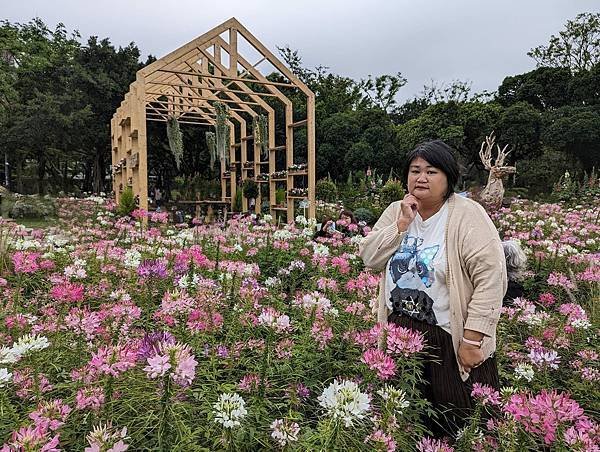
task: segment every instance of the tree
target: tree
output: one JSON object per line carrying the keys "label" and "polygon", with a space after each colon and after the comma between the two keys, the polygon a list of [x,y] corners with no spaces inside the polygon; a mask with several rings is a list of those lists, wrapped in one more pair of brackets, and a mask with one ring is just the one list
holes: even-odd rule
{"label": "tree", "polygon": [[569,93],[569,85],[573,78],[570,69],[561,67],[541,67],[532,71],[518,75],[506,77],[498,89],[497,99],[499,103],[505,106],[509,106],[519,102],[526,102],[538,109],[542,110],[552,108],[558,108],[568,104],[571,100]]}
{"label": "tree", "polygon": [[100,40],[95,36],[91,36],[88,40],[86,45],[80,47],[74,63],[77,67],[74,83],[83,95],[83,102],[91,107],[93,114],[80,135],[80,158],[84,163],[86,190],[97,192],[105,190],[104,180],[111,160],[110,125],[111,118],[122,99],[123,93],[127,92],[130,83],[134,81],[137,70],[141,67],[139,62],[140,54],[139,49],[132,43],[125,47],[119,47],[118,51],[107,38]]}
{"label": "tree", "polygon": [[586,170],[600,166],[600,107],[579,107],[567,106],[555,111],[548,112],[543,116],[542,139],[545,145],[564,152],[577,164],[579,160]]}
{"label": "tree", "polygon": [[441,83],[431,80],[430,84],[424,86],[420,97],[426,101],[429,105],[442,102],[466,102],[469,100],[472,86],[472,82],[458,80],[454,80],[449,83]]}
{"label": "tree", "polygon": [[573,20],[567,21],[564,30],[559,32],[559,36],[551,35],[548,45],[541,45],[530,50],[527,54],[536,61],[538,66],[565,67],[574,71],[589,70],[596,64],[600,62],[600,13],[581,13]]}
{"label": "tree", "polygon": [[371,105],[381,109],[387,113],[396,106],[397,102],[395,98],[399,90],[407,83],[407,79],[403,77],[399,71],[396,75],[390,75],[386,74],[375,77],[369,75],[367,79],[361,80],[359,86],[365,97]]}
{"label": "tree", "polygon": [[498,141],[509,145],[509,149],[511,150],[510,161],[526,158],[532,158],[538,156],[541,151],[540,135],[542,118],[540,112],[524,101],[510,106],[503,111],[497,123],[496,130],[498,133]]}

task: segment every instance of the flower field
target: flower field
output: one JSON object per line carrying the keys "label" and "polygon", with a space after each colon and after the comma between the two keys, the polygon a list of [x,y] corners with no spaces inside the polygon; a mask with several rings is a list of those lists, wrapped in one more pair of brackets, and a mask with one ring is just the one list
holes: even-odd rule
{"label": "flower field", "polygon": [[356,253],[360,236],[312,239],[315,225],[299,217],[294,225],[278,226],[266,220],[234,219],[226,225],[169,225],[165,215],[135,211],[133,220],[118,218],[102,200],[62,200],[60,227],[29,231],[8,221],[0,224],[0,451],[249,450],[540,450],[599,450],[600,376],[599,354],[600,252],[600,200],[574,207],[518,201],[493,217],[503,237],[519,239],[530,260],[524,284],[526,296],[505,309],[499,327],[500,392],[475,384],[472,394],[479,402],[468,425],[457,438],[430,439],[421,419],[426,414],[440,416],[420,397],[420,359],[428,353],[426,337],[396,325],[377,326],[371,310],[376,298],[379,276],[366,271]]}

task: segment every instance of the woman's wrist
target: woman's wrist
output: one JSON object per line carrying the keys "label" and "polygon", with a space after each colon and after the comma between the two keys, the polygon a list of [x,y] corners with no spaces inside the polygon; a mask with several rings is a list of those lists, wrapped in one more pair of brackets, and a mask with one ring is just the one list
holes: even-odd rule
{"label": "woman's wrist", "polygon": [[398,220],[396,224],[397,224],[398,234],[401,234],[407,231],[410,224],[411,223],[402,219],[401,219],[399,220]]}
{"label": "woman's wrist", "polygon": [[463,337],[468,340],[473,341],[478,341],[476,342],[482,341],[485,335],[482,333],[477,331],[465,329],[463,333]]}

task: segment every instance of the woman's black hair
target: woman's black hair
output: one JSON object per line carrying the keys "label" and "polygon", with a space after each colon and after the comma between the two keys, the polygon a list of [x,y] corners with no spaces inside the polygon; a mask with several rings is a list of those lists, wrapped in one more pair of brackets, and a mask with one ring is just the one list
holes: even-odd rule
{"label": "woman's black hair", "polygon": [[446,200],[453,194],[454,188],[458,181],[460,173],[458,164],[454,155],[454,151],[451,147],[441,140],[435,140],[426,142],[420,144],[407,155],[405,173],[405,177],[407,176],[411,162],[415,159],[420,157],[425,160],[434,167],[442,171],[446,175],[448,184],[448,190],[445,197]]}

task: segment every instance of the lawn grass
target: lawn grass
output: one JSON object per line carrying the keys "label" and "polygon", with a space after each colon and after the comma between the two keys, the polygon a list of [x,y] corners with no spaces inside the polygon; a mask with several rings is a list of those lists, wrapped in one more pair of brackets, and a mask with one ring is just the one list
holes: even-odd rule
{"label": "lawn grass", "polygon": [[33,219],[31,218],[21,218],[19,219],[14,219],[15,222],[29,228],[35,228],[37,229],[42,228],[46,228],[57,224],[57,219],[55,218],[38,219],[38,218]]}

